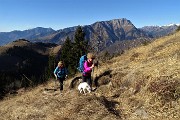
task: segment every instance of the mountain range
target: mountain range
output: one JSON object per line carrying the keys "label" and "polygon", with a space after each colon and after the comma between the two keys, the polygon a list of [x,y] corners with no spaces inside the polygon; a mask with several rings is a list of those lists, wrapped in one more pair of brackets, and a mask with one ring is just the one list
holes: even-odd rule
{"label": "mountain range", "polygon": [[0,32],[0,45],[4,45],[11,42],[16,40],[19,39],[26,39],[30,40],[44,36],[49,35],[55,32],[56,31],[51,28],[46,28],[38,27],[36,28],[30,29],[22,31],[16,30],[9,32]]}
{"label": "mountain range", "polygon": [[[175,25],[167,26],[147,26],[140,28],[136,28],[131,21],[126,19],[127,18],[124,18],[120,19],[115,19],[107,21],[99,21],[89,25],[82,26],[83,29],[86,35],[85,37],[89,42],[91,45],[95,46],[99,45],[101,50],[111,45],[117,41],[129,40],[140,39],[151,39],[151,38],[163,36],[173,32],[173,31],[177,29],[178,26],[174,24]],[[63,43],[67,37],[68,35],[72,41],[75,33],[75,31],[78,26],[73,26],[75,27],[64,28],[66,29],[61,29],[56,31],[51,28],[45,28],[39,27],[27,30],[21,31],[4,32],[0,32],[0,44],[1,46],[11,42],[18,39],[26,39],[32,42],[47,42],[59,44]]]}
{"label": "mountain range", "polygon": [[153,37],[154,38],[161,37],[166,35],[175,31],[179,25],[180,24],[169,24],[171,25],[159,26],[145,26],[141,28],[140,29],[147,33],[149,35]]}

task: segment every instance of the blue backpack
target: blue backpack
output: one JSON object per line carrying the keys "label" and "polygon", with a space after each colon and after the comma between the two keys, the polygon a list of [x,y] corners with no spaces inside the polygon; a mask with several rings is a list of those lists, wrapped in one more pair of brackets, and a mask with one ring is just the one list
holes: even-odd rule
{"label": "blue backpack", "polygon": [[83,73],[84,67],[84,63],[87,59],[87,57],[88,56],[84,55],[80,57],[79,63],[79,67],[77,69],[82,73]]}

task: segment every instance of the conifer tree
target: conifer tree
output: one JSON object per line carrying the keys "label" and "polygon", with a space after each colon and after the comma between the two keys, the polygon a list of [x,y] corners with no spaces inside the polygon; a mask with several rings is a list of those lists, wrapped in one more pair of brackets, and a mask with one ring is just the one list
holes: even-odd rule
{"label": "conifer tree", "polygon": [[70,74],[72,75],[76,73],[78,65],[79,59],[80,57],[88,52],[88,43],[85,39],[85,34],[80,26],[76,29],[75,33],[74,40],[73,44],[71,41],[68,36],[67,38],[62,46],[60,54],[60,60],[64,61],[65,64],[68,69],[69,73]]}
{"label": "conifer tree", "polygon": [[74,74],[76,70],[75,71],[76,67],[76,62],[74,61],[73,50],[73,44],[69,38],[70,37],[67,37],[63,45],[62,46],[60,54],[60,60],[64,61],[66,67],[67,67],[70,74]]}
{"label": "conifer tree", "polygon": [[78,67],[79,58],[83,55],[87,53],[88,51],[88,42],[89,41],[85,40],[85,32],[83,31],[81,26],[79,26],[76,30],[74,38],[74,44],[73,48],[74,58],[75,56],[74,61],[76,61],[76,67]]}
{"label": "conifer tree", "polygon": [[53,77],[53,72],[52,71],[54,70],[55,66],[55,56],[52,54],[51,53],[48,57],[48,64],[46,68],[45,69],[44,79],[46,79],[44,81],[48,80],[49,78]]}
{"label": "conifer tree", "polygon": [[79,26],[76,30],[74,38],[74,43],[75,41],[74,45],[74,49],[76,52],[76,54],[78,58],[84,54],[87,53],[88,49],[88,42],[89,41],[85,40],[85,32],[83,31],[81,26]]}

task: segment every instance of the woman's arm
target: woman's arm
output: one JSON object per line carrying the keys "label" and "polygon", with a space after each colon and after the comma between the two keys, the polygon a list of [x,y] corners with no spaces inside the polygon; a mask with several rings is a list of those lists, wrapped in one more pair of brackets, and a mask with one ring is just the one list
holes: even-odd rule
{"label": "woman's arm", "polygon": [[54,71],[54,76],[57,78],[58,67],[56,67]]}
{"label": "woman's arm", "polygon": [[91,72],[92,68],[88,66],[88,62],[86,61],[85,60],[84,67],[84,72],[88,72],[87,73]]}

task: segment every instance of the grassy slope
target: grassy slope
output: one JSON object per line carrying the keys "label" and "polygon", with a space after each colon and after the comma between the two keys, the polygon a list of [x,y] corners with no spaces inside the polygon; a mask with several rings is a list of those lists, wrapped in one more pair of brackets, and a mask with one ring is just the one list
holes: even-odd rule
{"label": "grassy slope", "polygon": [[0,102],[0,113],[1,119],[25,119],[44,120],[79,119],[83,120],[88,119],[104,120],[111,119],[151,119],[180,119],[180,79],[180,33],[175,33],[177,34],[161,38],[146,46],[139,47],[126,52],[121,56],[115,58],[101,65],[99,69],[95,69],[94,77],[97,74],[99,86],[96,91],[90,94],[84,95],[79,94],[76,87],[70,90],[69,87],[71,81],[70,79],[65,82],[65,88],[62,95],[59,95],[59,91],[50,93],[44,93],[44,87],[53,87],[53,82],[51,81],[32,90],[27,91],[11,98],[7,98]]}

